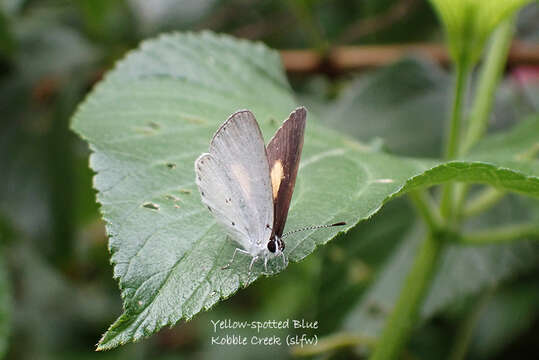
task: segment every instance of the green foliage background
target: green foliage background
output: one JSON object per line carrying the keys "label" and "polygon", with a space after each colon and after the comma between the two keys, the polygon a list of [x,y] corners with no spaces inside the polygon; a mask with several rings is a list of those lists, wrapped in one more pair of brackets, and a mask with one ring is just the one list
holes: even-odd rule
{"label": "green foliage background", "polygon": [[[145,83],[125,82],[143,71],[136,53],[132,55],[133,72],[125,63],[108,76],[74,119],[73,128],[89,140],[95,152],[90,161],[94,170],[104,169],[95,179],[88,166],[88,146],[69,130],[69,119],[90,89],[114,63],[142,40],[164,31],[210,29],[238,36],[252,36],[273,48],[326,48],[330,45],[439,41],[444,37],[431,7],[417,1],[403,18],[378,31],[350,40],[343,35],[359,21],[381,15],[398,1],[262,1],[251,4],[241,1],[157,1],[151,8],[143,1],[111,0],[43,1],[3,0],[1,4],[0,29],[1,68],[0,95],[2,118],[0,137],[1,177],[0,196],[0,349],[8,359],[151,358],[270,358],[292,356],[287,347],[223,347],[209,345],[213,330],[210,319],[257,320],[295,318],[318,320],[321,328],[314,333],[331,341],[338,334],[359,336],[352,346],[323,354],[332,357],[361,357],[377,335],[395,300],[423,230],[406,198],[396,198],[372,215],[393,193],[417,186],[435,184],[451,179],[488,183],[536,196],[506,195],[496,206],[465,224],[471,231],[505,223],[535,222],[539,217],[537,181],[506,171],[505,167],[538,177],[537,160],[515,163],[514,156],[533,148],[539,136],[537,113],[537,78],[522,76],[526,69],[510,68],[498,89],[490,129],[512,131],[486,139],[468,157],[498,163],[492,168],[463,161],[452,166],[437,166],[433,158],[440,154],[452,80],[447,70],[414,55],[389,66],[358,73],[292,76],[286,81],[274,52],[210,35],[191,35],[190,42],[177,36],[167,40],[187,45],[186,52],[210,54],[224,64],[242,51],[249,60],[240,70],[255,87],[252,94],[238,84],[238,98],[222,96],[215,89],[223,85],[198,71],[184,69],[179,56],[177,68],[164,68],[162,76]],[[261,279],[209,310],[143,341],[103,353],[95,353],[95,343],[122,312],[121,300],[107,249],[107,239],[92,186],[103,192],[98,196],[111,233],[118,234],[114,220],[122,215],[114,201],[155,202],[174,218],[173,196],[180,199],[181,212],[198,206],[195,188],[182,189],[176,174],[189,179],[192,160],[205,149],[212,133],[231,111],[244,106],[255,111],[267,138],[298,102],[310,110],[305,160],[319,152],[351,147],[337,163],[320,161],[298,181],[298,190],[313,194],[297,204],[298,210],[288,226],[324,221],[337,204],[345,221],[360,224],[311,253],[315,245],[327,242],[335,233],[314,233],[310,239],[291,240],[304,244],[291,260],[299,260],[277,276]],[[532,240],[477,247],[452,245],[442,259],[407,352],[420,358],[446,358],[460,334],[470,330],[469,358],[509,358],[536,351],[538,328],[538,247]],[[177,143],[172,136],[165,140],[130,142],[126,137],[151,135],[173,124],[166,113],[148,120],[142,108],[133,116],[127,115],[136,98],[154,116],[156,109],[194,108],[201,112],[182,120],[198,134],[191,143]],[[183,93],[170,75],[194,76],[211,90],[198,92],[196,86],[187,90],[194,99],[206,98],[214,107],[192,106],[193,100],[144,100],[148,90],[169,94]],[[369,190],[354,203],[346,194],[355,190],[349,165],[355,162],[366,166],[381,178],[398,180]],[[157,220],[150,209],[141,208],[131,217],[130,234],[112,238],[111,249],[154,229]],[[517,29],[517,38],[535,42],[539,33],[533,14],[538,14],[536,4],[522,11]],[[147,152],[154,153],[153,175],[125,160]],[[217,298],[174,315],[165,313],[163,325],[170,325],[216,302]],[[173,233],[182,229],[173,225],[165,235],[168,244],[158,259],[175,250]],[[143,267],[123,283],[148,279],[150,270]],[[127,172],[137,175],[118,192],[111,191]],[[165,165],[181,157],[189,146],[189,156],[172,171]],[[255,61],[272,76],[263,77],[250,67]],[[463,167],[477,167],[471,178],[459,177]],[[331,175],[341,191],[334,195],[326,178]],[[161,48],[158,40],[146,46],[150,56]],[[168,301],[183,288],[175,282]],[[225,297],[236,291],[237,283],[220,294]],[[150,190],[157,197],[137,198]],[[193,225],[205,226],[205,215]],[[235,72],[231,72],[227,83],[233,85]],[[408,183],[406,179],[432,169]],[[174,193],[160,191],[178,185]],[[471,194],[482,192],[479,184]],[[465,326],[474,318],[472,330]],[[321,200],[313,202],[317,190]]]}

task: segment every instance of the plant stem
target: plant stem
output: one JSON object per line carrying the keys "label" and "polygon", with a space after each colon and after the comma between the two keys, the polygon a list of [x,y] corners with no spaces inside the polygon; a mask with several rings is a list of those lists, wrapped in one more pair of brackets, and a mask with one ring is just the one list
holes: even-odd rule
{"label": "plant stem", "polygon": [[477,245],[510,242],[522,238],[528,238],[536,240],[539,240],[539,224],[535,223],[528,224],[515,224],[496,227],[486,230],[477,231],[457,236],[458,242],[469,245]]}
{"label": "plant stem", "polygon": [[467,217],[476,215],[488,209],[498,202],[507,193],[492,187],[488,187],[480,192],[471,199],[467,201],[466,205],[462,208],[461,215]]}
{"label": "plant stem", "polygon": [[429,194],[426,190],[418,190],[416,191],[411,191],[408,195],[412,202],[415,206],[418,211],[419,215],[423,218],[429,229],[432,233],[439,231],[443,226],[443,220],[436,205],[433,200]]}
{"label": "plant stem", "polygon": [[[451,120],[445,158],[448,160],[454,159],[459,153],[459,142],[461,133],[462,104],[466,88],[466,84],[469,72],[469,67],[457,64],[455,76],[456,76],[453,96],[453,100],[451,112]],[[441,201],[440,210],[443,217],[447,219],[452,218],[454,198],[453,194],[454,190],[454,184],[450,183],[443,187]]]}
{"label": "plant stem", "polygon": [[485,133],[495,96],[495,91],[504,70],[514,31],[515,15],[500,24],[493,37],[491,45],[486,56],[486,60],[481,69],[478,85],[472,108],[470,113],[468,129],[461,148],[461,154],[465,154]]}
{"label": "plant stem", "polygon": [[[403,345],[407,340],[417,317],[424,294],[428,287],[444,243],[442,229],[455,224],[459,209],[464,201],[468,188],[464,185],[455,194],[455,184],[450,183],[443,186],[440,205],[440,215],[434,211],[425,193],[417,192],[410,194],[410,198],[427,224],[430,230],[418,253],[406,280],[394,310],[387,321],[371,360],[396,359]],[[494,91],[503,70],[512,33],[513,21],[504,23],[494,39],[486,64],[482,72],[479,86],[473,108],[465,142],[461,144],[461,130],[463,103],[465,98],[467,81],[471,69],[469,65],[456,63],[455,81],[448,136],[445,152],[445,160],[451,160],[464,153],[484,134],[488,118],[493,102]],[[498,242],[530,235],[539,235],[539,226],[526,224],[475,233],[464,236],[456,236],[464,243]],[[487,200],[496,200],[495,196],[490,196]]]}
{"label": "plant stem", "polygon": [[[483,136],[486,131],[489,118],[495,98],[495,91],[502,75],[503,74],[514,31],[515,16],[513,16],[501,23],[493,36],[484,64],[481,68],[478,84],[470,114],[467,130],[461,147],[459,152],[462,155],[466,154],[475,143]],[[457,187],[455,205],[455,213],[460,214],[469,189],[469,184],[464,184]]]}
{"label": "plant stem", "polygon": [[469,71],[469,67],[457,64],[456,66],[455,73],[456,77],[453,95],[453,100],[451,112],[451,119],[449,132],[449,136],[446,147],[445,158],[449,160],[454,159],[458,154],[461,132],[462,106],[465,90],[466,81]]}
{"label": "plant stem", "polygon": [[402,347],[410,335],[411,330],[417,319],[419,309],[422,302],[423,296],[429,285],[437,263],[437,260],[442,248],[443,242],[433,236],[430,232],[423,242],[415,259],[411,269],[404,283],[398,300],[392,313],[386,323],[383,331],[373,354],[370,359],[375,360],[397,359]]}

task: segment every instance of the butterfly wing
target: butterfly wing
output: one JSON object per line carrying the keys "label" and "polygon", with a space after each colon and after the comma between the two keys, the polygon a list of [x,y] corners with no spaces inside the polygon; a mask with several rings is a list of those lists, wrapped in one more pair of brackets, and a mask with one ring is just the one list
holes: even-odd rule
{"label": "butterfly wing", "polygon": [[306,121],[306,108],[300,107],[291,113],[289,117],[278,130],[267,146],[268,162],[269,162],[272,185],[272,193],[274,205],[274,215],[273,234],[281,237],[284,229],[297,175],[303,143],[304,133]]}
{"label": "butterfly wing", "polygon": [[203,202],[210,210],[218,221],[222,223],[232,237],[246,249],[249,249],[253,242],[262,243],[270,238],[273,221],[273,203],[268,161],[263,138],[259,127],[253,114],[247,110],[235,112],[218,130],[211,141],[209,153],[203,154],[195,161],[196,182],[199,188]]}

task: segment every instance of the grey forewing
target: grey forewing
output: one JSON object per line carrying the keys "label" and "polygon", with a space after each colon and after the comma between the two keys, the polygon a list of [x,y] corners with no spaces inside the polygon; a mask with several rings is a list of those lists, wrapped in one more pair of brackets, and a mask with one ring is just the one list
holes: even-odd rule
{"label": "grey forewing", "polygon": [[265,242],[270,238],[273,221],[273,205],[268,161],[262,135],[254,116],[250,111],[244,110],[234,113],[218,130],[211,141],[209,154],[203,154],[195,163],[197,182],[204,203],[209,206],[218,221],[222,223],[233,237],[246,249],[252,241]]}
{"label": "grey forewing", "polygon": [[282,175],[278,187],[278,191],[275,191],[275,179],[273,185],[274,220],[272,237],[274,234],[280,237],[283,233],[291,200],[294,189],[303,145],[304,133],[306,121],[306,110],[303,106],[291,113],[289,117],[278,130],[267,146],[267,151],[269,166],[274,179],[276,176],[275,172],[279,171],[279,161],[282,166]]}

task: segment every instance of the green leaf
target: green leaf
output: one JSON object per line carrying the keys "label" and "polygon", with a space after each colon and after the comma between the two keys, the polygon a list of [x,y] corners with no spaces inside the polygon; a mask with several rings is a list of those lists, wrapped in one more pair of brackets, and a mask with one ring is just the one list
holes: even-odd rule
{"label": "green leaf", "polygon": [[526,118],[516,125],[508,132],[503,131],[493,134],[481,141],[478,145],[473,148],[472,153],[466,158],[479,158],[485,161],[495,161],[499,163],[503,163],[509,166],[515,166],[530,174],[538,175],[539,145],[539,113]]}
{"label": "green leaf", "polygon": [[[227,116],[238,109],[247,108],[253,111],[267,140],[296,105],[279,60],[278,54],[262,45],[208,33],[166,35],[144,43],[117,65],[96,88],[75,114],[71,127],[88,142],[93,152],[89,163],[96,174],[94,182],[109,237],[115,276],[119,281],[125,311],[101,339],[98,349],[108,349],[149,335],[182,319],[188,319],[234,293],[247,279],[248,258],[242,257],[227,271],[219,269],[229,261],[235,247],[202,205],[194,183],[194,159],[207,150],[211,136]],[[347,221],[346,230],[377,212],[386,200],[412,189],[454,180],[487,183],[539,197],[539,177],[501,167],[495,163],[460,161],[443,164],[430,160],[403,158],[373,151],[368,147],[317,124],[314,114],[309,114],[301,165],[287,226],[290,230],[305,225]],[[291,261],[299,261],[334,237],[341,229],[328,229],[314,232],[305,232],[287,239],[286,254]],[[280,271],[278,260],[270,265],[274,272]],[[256,264],[255,273],[261,273],[262,264]]]}
{"label": "green leaf", "polygon": [[380,137],[389,151],[403,155],[439,157],[445,122],[436,120],[446,107],[450,79],[445,72],[434,64],[417,58],[405,58],[395,63],[360,76],[353,80],[349,86],[344,89],[334,103],[326,107],[321,120],[327,125],[362,141],[369,142],[376,137]]}

